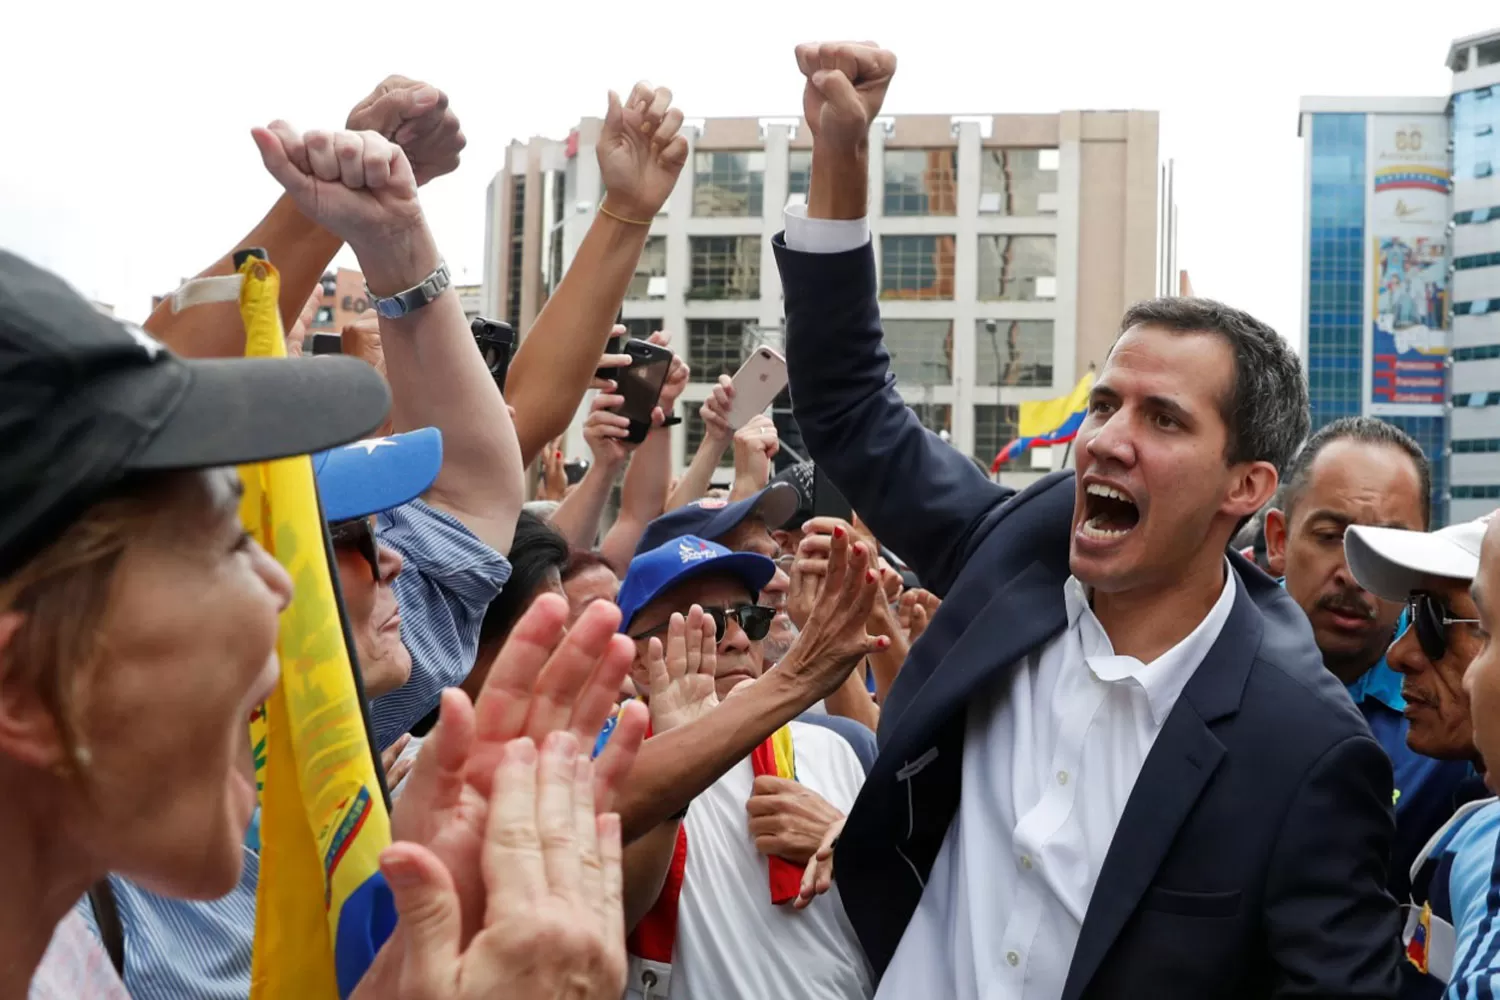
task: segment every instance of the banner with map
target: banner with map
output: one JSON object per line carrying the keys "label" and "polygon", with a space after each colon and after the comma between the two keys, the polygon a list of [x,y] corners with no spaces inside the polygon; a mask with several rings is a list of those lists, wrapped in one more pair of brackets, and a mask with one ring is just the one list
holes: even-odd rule
{"label": "banner with map", "polygon": [[1371,258],[1367,284],[1369,307],[1365,328],[1371,331],[1369,412],[1380,415],[1440,415],[1446,395],[1445,361],[1448,350],[1447,220],[1450,179],[1447,150],[1448,124],[1442,115],[1375,115],[1370,118],[1369,166],[1366,217]]}

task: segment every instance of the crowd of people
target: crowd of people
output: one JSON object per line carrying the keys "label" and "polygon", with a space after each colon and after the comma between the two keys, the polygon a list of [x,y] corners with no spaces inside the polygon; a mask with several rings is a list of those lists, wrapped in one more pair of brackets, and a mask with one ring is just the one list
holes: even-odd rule
{"label": "crowd of people", "polygon": [[[1500,981],[1500,807],[1487,789],[1485,760],[1500,752],[1500,671],[1487,631],[1500,617],[1500,518],[1430,530],[1431,476],[1421,449],[1397,428],[1365,417],[1311,429],[1304,373],[1282,338],[1248,314],[1204,299],[1158,299],[1131,307],[1093,388],[1074,464],[1017,494],[927,430],[900,399],[882,337],[867,212],[867,138],[896,69],[891,52],[843,41],[796,48],[813,156],[807,204],[790,206],[774,248],[784,287],[793,414],[812,459],[777,470],[778,428],[766,415],[733,427],[734,383],[723,377],[702,407],[703,444],[674,482],[669,430],[691,371],[674,357],[643,440],[635,440],[606,345],[650,227],[687,159],[671,92],[645,84],[610,100],[597,150],[605,197],[569,270],[516,350],[502,392],[477,347],[418,199],[419,187],[456,169],[464,137],[445,95],[430,84],[392,76],[352,110],[343,130],[300,133],[279,120],[251,135],[283,196],[206,276],[232,273],[235,249],[259,246],[279,271],[287,354],[299,355],[321,274],[343,244],[356,255],[377,310],[343,331],[341,356],[249,359],[235,306],[159,307],[141,329],[100,314],[59,279],[3,251],[0,258],[0,775],[6,890],[0,897],[0,998],[248,998],[262,845],[247,719],[278,683],[277,616],[297,598],[293,578],[240,524],[237,465],[310,453],[375,744],[394,805],[381,871],[395,910],[352,997],[783,998],[1485,998]],[[582,406],[592,462],[570,485],[556,441]],[[817,516],[814,465],[853,505],[850,519]],[[732,450],[734,482],[715,489],[714,472]],[[1249,524],[1261,540],[1242,555],[1233,544]]]}

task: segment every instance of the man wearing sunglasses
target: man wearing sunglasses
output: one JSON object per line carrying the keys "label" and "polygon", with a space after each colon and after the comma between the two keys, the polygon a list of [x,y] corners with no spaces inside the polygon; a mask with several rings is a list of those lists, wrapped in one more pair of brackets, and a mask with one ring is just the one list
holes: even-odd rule
{"label": "man wearing sunglasses", "polygon": [[[791,897],[777,899],[777,866],[787,867],[791,895],[795,895],[802,869],[826,831],[850,809],[866,773],[850,744],[829,729],[793,720],[725,772],[668,825],[681,824],[685,837],[668,828],[664,847],[672,854],[665,888],[631,939],[633,996],[747,997],[751,996],[868,997],[871,986],[856,938],[837,900],[825,901],[794,916],[789,912]],[[764,642],[776,611],[757,600],[777,570],[773,560],[757,553],[739,552],[688,534],[634,557],[619,593],[623,632],[636,643],[633,672],[638,691],[652,690],[648,660],[653,640],[667,648],[676,614],[687,619],[689,639],[700,608],[714,635],[713,664],[702,646],[702,670],[713,672],[715,697],[702,703],[710,713],[738,687],[762,676]],[[773,803],[764,802],[768,787],[805,814],[804,853],[785,857],[786,833]],[[627,875],[653,866],[627,850]],[[690,663],[698,652],[688,642]]]}
{"label": "man wearing sunglasses", "polygon": [[[1402,675],[1409,749],[1428,757],[1484,767],[1474,740],[1471,708],[1464,675],[1488,644],[1470,588],[1480,568],[1480,552],[1490,517],[1428,533],[1364,526],[1351,527],[1344,538],[1349,567],[1359,584],[1380,599],[1405,602],[1409,624],[1387,653],[1387,663]],[[1412,901],[1404,933],[1405,952],[1411,967],[1403,998],[1437,998],[1449,982],[1477,976],[1488,980],[1498,952],[1484,926],[1494,923],[1493,905],[1488,902],[1500,825],[1492,816],[1478,823],[1477,803],[1487,795],[1480,775],[1472,773],[1456,792],[1453,817],[1419,852],[1411,869]]]}

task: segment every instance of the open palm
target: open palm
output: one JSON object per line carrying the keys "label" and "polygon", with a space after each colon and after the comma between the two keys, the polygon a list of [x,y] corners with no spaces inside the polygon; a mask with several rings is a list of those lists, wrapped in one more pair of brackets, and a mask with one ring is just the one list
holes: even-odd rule
{"label": "open palm", "polygon": [[615,92],[610,91],[607,115],[596,147],[599,166],[610,211],[631,220],[647,222],[654,218],[671,193],[687,157],[688,147],[686,138],[678,134],[683,121],[682,111],[671,107],[672,92],[643,82],[637,84],[624,104]]}
{"label": "open palm", "polygon": [[716,629],[713,619],[695,604],[686,616],[674,613],[669,622],[665,650],[657,637],[650,639],[646,659],[650,682],[649,702],[653,731],[658,734],[693,721],[718,705],[715,678],[717,664]]}

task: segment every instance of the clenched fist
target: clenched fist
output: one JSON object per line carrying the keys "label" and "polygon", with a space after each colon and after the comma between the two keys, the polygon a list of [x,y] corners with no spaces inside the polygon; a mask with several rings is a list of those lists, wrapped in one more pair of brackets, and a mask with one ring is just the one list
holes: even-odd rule
{"label": "clenched fist", "polygon": [[345,127],[351,131],[373,131],[402,147],[411,165],[418,186],[455,170],[466,141],[446,94],[432,85],[395,75],[388,77],[350,111]]}
{"label": "clenched fist", "polygon": [[799,69],[806,78],[803,98],[805,119],[817,143],[842,148],[859,148],[866,143],[870,126],[880,110],[896,67],[896,55],[870,42],[803,43],[795,49]]}

